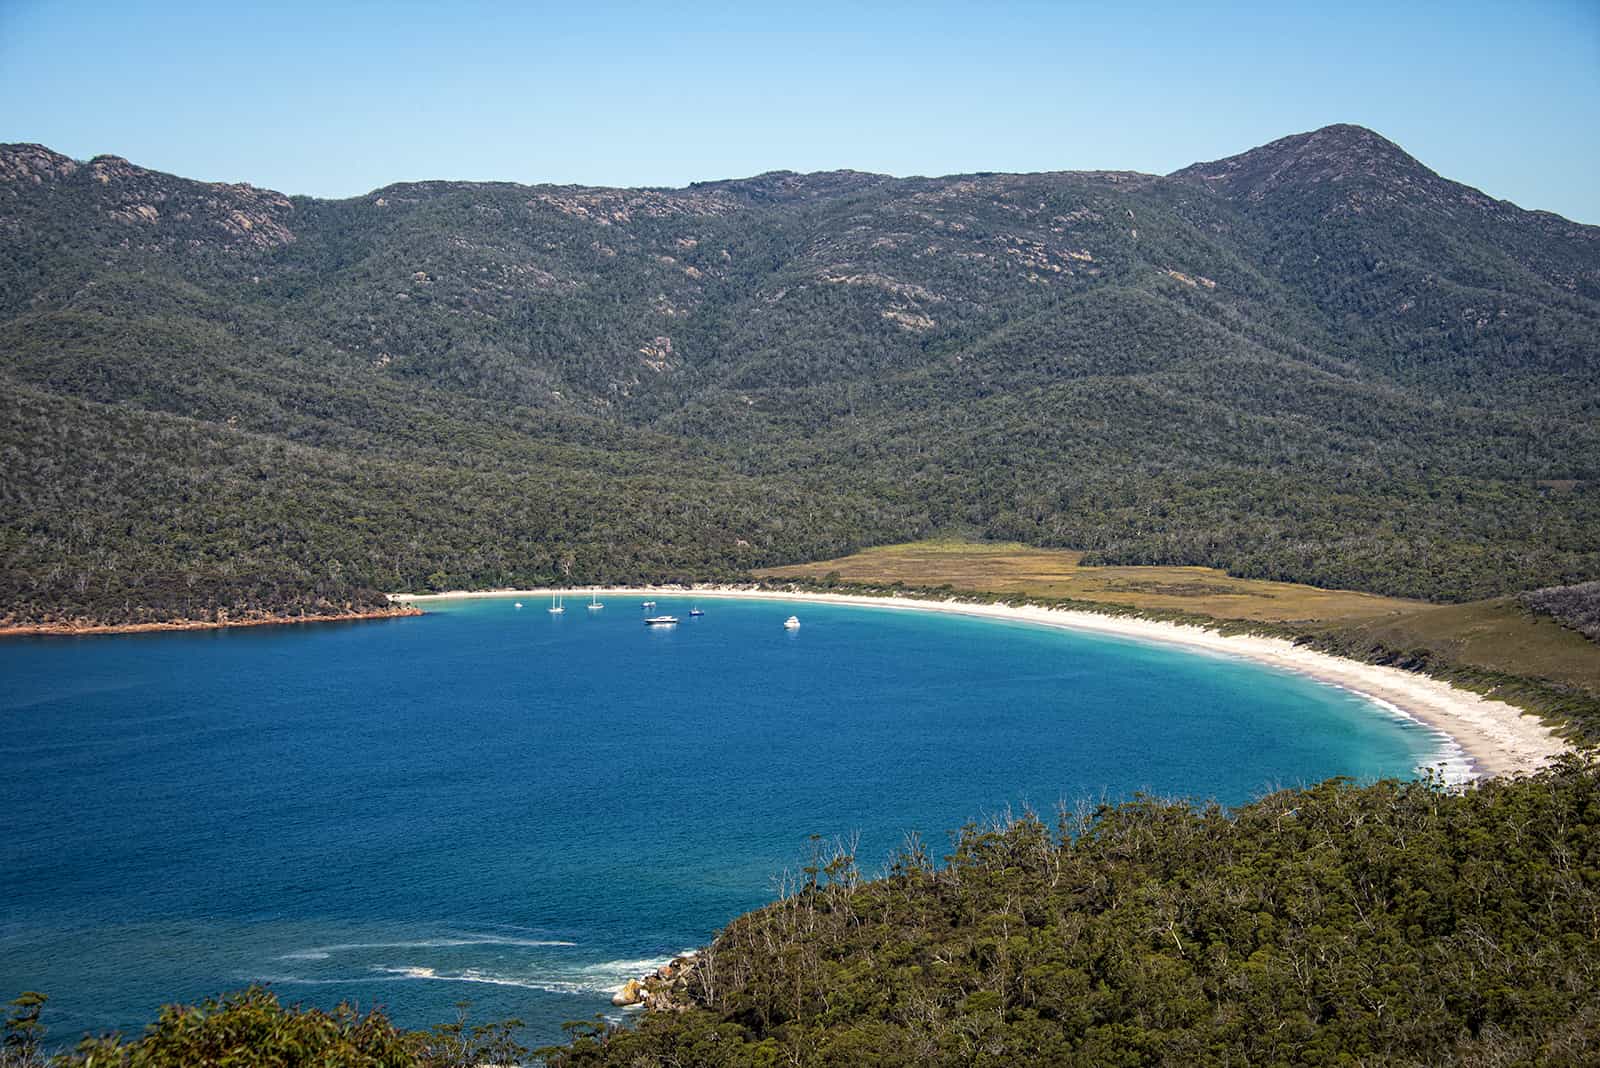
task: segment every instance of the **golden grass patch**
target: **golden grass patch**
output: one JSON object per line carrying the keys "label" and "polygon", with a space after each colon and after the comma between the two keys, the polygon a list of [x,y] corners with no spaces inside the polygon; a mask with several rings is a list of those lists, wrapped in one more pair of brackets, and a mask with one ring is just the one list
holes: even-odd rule
{"label": "golden grass patch", "polygon": [[1222,618],[1280,622],[1372,619],[1417,610],[1423,602],[1290,583],[1235,578],[1212,568],[1161,566],[1083,566],[1081,551],[1034,548],[1016,543],[982,544],[947,541],[928,541],[873,548],[836,560],[766,569],[757,574],[770,578],[823,578],[834,572],[844,581],[925,586],[951,585],[960,590],[1082,600],[1129,606],[1140,610],[1189,612]]}

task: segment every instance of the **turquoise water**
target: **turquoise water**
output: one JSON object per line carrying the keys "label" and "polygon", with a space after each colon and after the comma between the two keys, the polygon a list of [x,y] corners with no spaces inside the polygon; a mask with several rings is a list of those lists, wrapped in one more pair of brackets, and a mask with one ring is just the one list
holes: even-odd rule
{"label": "turquoise water", "polygon": [[[1246,662],[1107,637],[939,614],[816,604],[704,600],[705,617],[688,619],[689,598],[657,598],[684,623],[668,631],[643,627],[638,599],[614,597],[596,614],[575,597],[558,617],[538,598],[441,603],[422,618],[302,627],[0,642],[0,712],[7,766],[0,793],[0,999],[27,988],[48,992],[51,1039],[68,1043],[85,1031],[138,1028],[167,1000],[196,998],[263,979],[289,1001],[383,1003],[405,1025],[453,1019],[455,1001],[471,999],[475,1018],[522,1017],[533,1041],[558,1040],[560,1021],[611,1012],[609,992],[628,977],[708,938],[735,914],[770,900],[777,876],[806,862],[809,836],[859,835],[859,859],[870,874],[916,829],[937,849],[960,824],[1028,804],[1049,815],[1058,801],[1149,792],[1241,802],[1265,790],[1344,774],[1364,778],[1408,774],[1437,751],[1438,737],[1351,694]],[[780,623],[794,611],[804,626],[790,633]]]}

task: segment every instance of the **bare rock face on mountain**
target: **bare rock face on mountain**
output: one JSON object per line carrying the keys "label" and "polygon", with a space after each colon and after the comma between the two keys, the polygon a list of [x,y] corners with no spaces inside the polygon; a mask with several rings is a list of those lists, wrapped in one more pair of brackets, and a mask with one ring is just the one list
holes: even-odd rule
{"label": "bare rock face on mountain", "polygon": [[67,157],[36,144],[20,144],[0,147],[0,183],[27,182],[38,185],[48,181],[57,181],[71,177],[79,169],[79,164]]}
{"label": "bare rock face on mountain", "polygon": [[0,145],[0,196],[17,203],[29,194],[49,196],[55,210],[93,210],[103,218],[137,228],[121,236],[133,246],[172,253],[201,252],[214,249],[236,253],[247,251],[262,252],[294,240],[292,201],[282,194],[244,184],[197,183],[142,168],[116,155],[100,155],[82,165],[38,145]]}

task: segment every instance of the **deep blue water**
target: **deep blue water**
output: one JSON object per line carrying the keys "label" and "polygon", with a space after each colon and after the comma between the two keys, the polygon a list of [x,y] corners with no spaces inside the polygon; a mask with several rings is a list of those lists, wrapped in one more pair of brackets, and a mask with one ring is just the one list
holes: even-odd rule
{"label": "deep blue water", "polygon": [[[608,992],[631,974],[706,940],[733,915],[771,899],[776,875],[805,863],[809,835],[858,835],[863,868],[874,873],[913,828],[937,849],[960,824],[1030,803],[1048,817],[1058,802],[1147,791],[1240,803],[1268,789],[1329,777],[1407,775],[1437,749],[1438,737],[1340,690],[1236,660],[1111,638],[938,614],[814,604],[704,600],[705,617],[688,619],[689,598],[657,598],[685,621],[670,631],[642,627],[638,598],[615,598],[598,614],[573,597],[564,616],[551,616],[543,599],[462,601],[436,606],[421,619],[154,635],[0,641],[0,713],[5,765],[0,787],[0,1001],[25,988],[48,992],[51,1039],[68,1043],[86,1030],[137,1029],[166,1001],[194,999],[263,978],[288,1001],[384,1003],[402,1024],[421,1026],[454,1018],[453,1003],[470,998],[475,1018],[522,1017],[534,1041],[558,1040],[560,1021],[611,1011]],[[780,627],[792,610],[804,621],[796,633]]]}

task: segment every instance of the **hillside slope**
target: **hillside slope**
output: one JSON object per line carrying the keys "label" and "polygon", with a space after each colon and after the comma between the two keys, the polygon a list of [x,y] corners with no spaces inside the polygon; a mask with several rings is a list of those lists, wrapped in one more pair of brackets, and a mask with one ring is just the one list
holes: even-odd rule
{"label": "hillside slope", "polygon": [[83,164],[36,145],[0,146],[0,369],[7,476],[0,498],[0,608],[14,620],[163,618],[313,601],[370,603],[376,590],[722,576],[950,529],[1088,551],[1093,562],[1216,566],[1241,575],[1452,601],[1600,577],[1600,229],[1522,210],[1441,178],[1371,131],[1340,125],[1162,177],[1121,172],[895,178],[854,172],[778,173],[662,191],[425,181],[336,202],[188,181],[103,155]]}
{"label": "hillside slope", "polygon": [[922,842],[910,840],[884,879],[863,883],[847,846],[823,850],[790,895],[731,922],[701,954],[670,1011],[651,1012],[635,1030],[576,1027],[573,1045],[551,1052],[551,1065],[884,1065],[1593,1064],[1600,1051],[1599,941],[1595,937],[1596,887],[1583,873],[1600,861],[1600,838],[1589,831],[1600,805],[1594,766],[1570,758],[1535,777],[1490,782],[1456,796],[1425,783],[1384,782],[1359,789],[1342,780],[1270,795],[1233,812],[1154,800],[1062,811],[1054,829],[1031,814],[962,830],[940,866]]}

